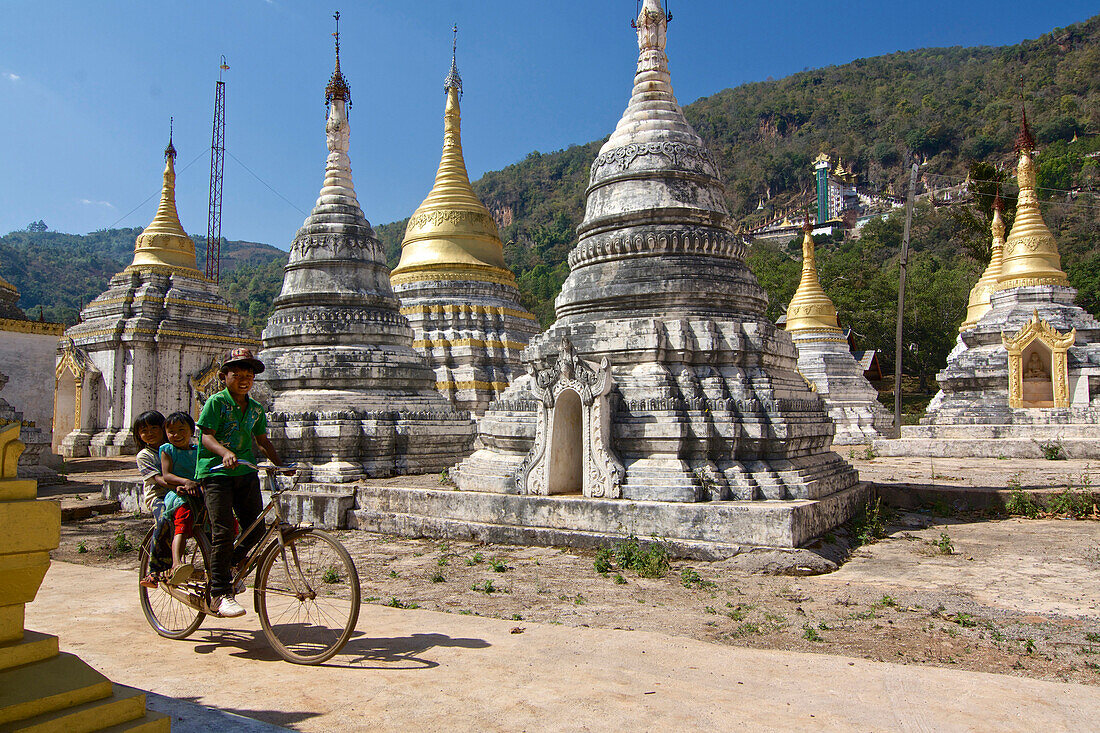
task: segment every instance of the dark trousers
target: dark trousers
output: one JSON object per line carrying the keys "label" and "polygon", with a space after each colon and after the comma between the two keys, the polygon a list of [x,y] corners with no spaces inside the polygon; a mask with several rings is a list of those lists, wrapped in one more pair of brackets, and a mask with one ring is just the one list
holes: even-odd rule
{"label": "dark trousers", "polygon": [[235,532],[233,519],[235,512],[242,532],[248,529],[260,514],[263,508],[259,481],[256,472],[240,476],[210,476],[202,480],[212,537],[212,555],[210,563],[211,595],[216,597],[232,594],[232,569],[263,536],[264,526],[257,526],[234,551]]}

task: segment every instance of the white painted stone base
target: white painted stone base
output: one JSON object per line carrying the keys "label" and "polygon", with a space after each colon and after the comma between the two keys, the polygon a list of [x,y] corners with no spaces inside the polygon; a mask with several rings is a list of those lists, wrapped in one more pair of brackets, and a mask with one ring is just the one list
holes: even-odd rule
{"label": "white painted stone base", "polygon": [[519,544],[584,547],[603,547],[632,534],[642,539],[658,539],[668,545],[675,556],[715,559],[733,556],[753,547],[795,548],[848,520],[869,499],[869,489],[862,483],[817,500],[678,502],[634,501],[567,496],[552,497],[438,489],[411,489],[388,486],[361,486],[357,492],[358,508],[349,514],[349,526],[394,535]]}

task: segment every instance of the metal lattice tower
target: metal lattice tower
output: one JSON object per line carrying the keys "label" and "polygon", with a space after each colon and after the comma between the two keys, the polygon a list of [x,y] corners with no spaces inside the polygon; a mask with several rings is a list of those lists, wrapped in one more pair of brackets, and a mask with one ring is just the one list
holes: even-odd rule
{"label": "metal lattice tower", "polygon": [[220,279],[220,268],[223,176],[225,149],[225,119],[224,114],[225,92],[225,84],[221,77],[223,72],[229,68],[226,62],[226,57],[222,54],[219,69],[219,78],[216,84],[211,153],[210,183],[207,238],[206,277],[218,283]]}

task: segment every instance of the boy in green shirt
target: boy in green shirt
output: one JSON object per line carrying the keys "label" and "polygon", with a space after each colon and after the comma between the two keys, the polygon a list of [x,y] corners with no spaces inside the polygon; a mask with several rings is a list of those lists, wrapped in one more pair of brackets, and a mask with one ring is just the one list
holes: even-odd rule
{"label": "boy in green shirt", "polygon": [[258,527],[246,537],[234,553],[234,512],[244,532],[256,520],[263,508],[258,476],[255,469],[240,462],[257,463],[253,454],[253,438],[270,462],[281,465],[276,450],[266,435],[266,416],[261,405],[248,395],[256,374],[264,372],[264,365],[246,348],[238,348],[227,353],[219,370],[225,389],[213,395],[205,402],[197,422],[202,434],[197,456],[195,477],[202,483],[212,531],[212,556],[210,560],[211,610],[222,618],[244,615],[245,609],[235,600],[232,582],[232,570],[263,535],[263,527]]}

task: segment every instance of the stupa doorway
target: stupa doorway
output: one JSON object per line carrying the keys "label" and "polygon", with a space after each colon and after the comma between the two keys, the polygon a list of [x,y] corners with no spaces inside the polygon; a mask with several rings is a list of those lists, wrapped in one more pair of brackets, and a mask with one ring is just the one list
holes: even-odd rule
{"label": "stupa doorway", "polygon": [[583,421],[581,400],[579,394],[571,389],[565,389],[558,395],[553,411],[550,446],[548,488],[548,494],[558,494],[583,493]]}
{"label": "stupa doorway", "polygon": [[1051,377],[1053,353],[1041,341],[1035,340],[1022,353],[1023,375],[1022,398],[1023,407],[1054,407],[1053,383]]}

